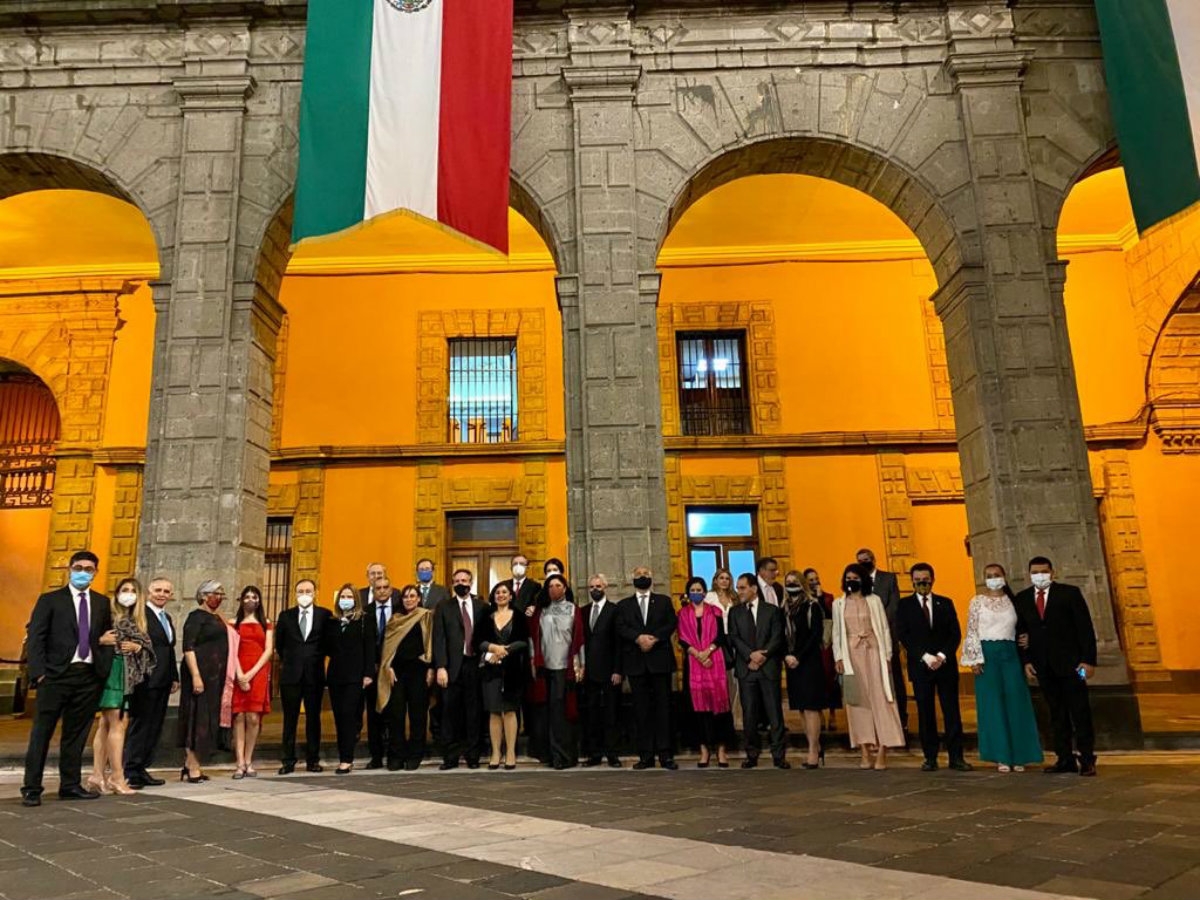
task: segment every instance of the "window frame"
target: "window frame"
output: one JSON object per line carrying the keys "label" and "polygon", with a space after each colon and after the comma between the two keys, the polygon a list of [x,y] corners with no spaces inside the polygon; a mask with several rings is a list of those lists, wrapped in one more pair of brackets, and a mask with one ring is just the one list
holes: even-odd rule
{"label": "window frame", "polygon": [[[747,351],[747,331],[743,328],[676,330],[674,337],[680,434],[689,437],[711,437],[751,435],[756,432],[750,388],[750,366]],[[715,370],[708,370],[705,389],[686,387],[684,375],[689,358],[683,351],[686,342],[703,341],[704,359],[714,358],[716,341],[734,341],[738,356],[737,367],[739,384],[737,388],[720,388]],[[704,400],[697,402],[697,396],[702,394]],[[703,416],[696,415],[696,411],[703,411]]]}

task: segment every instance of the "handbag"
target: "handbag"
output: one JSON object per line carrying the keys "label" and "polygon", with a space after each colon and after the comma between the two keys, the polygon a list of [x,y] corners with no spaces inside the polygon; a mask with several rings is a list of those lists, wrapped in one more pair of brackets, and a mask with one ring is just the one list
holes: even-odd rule
{"label": "handbag", "polygon": [[838,677],[842,688],[842,697],[844,705],[859,706],[864,705],[861,695],[861,686],[858,677],[853,674],[844,674]]}

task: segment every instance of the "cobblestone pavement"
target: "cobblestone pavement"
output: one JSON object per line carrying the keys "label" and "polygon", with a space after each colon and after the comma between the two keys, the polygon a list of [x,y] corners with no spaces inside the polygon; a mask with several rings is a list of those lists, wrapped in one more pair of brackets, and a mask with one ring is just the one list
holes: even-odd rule
{"label": "cobblestone pavement", "polygon": [[1192,898],[1200,896],[1200,758],[1145,756],[1102,761],[1099,779],[990,771],[920,773],[909,757],[887,772],[861,772],[845,757],[820,771],[682,769],[678,773],[617,771],[472,771],[272,777],[235,782],[218,769],[204,785],[172,785],[128,798],[107,797],[91,802],[60,802],[49,789],[43,807],[24,810],[17,799],[17,774],[2,777],[11,798],[0,805],[0,897],[16,900],[87,898],[373,898],[410,896],[459,900],[518,897],[545,900],[607,900],[644,896],[675,898],[954,898]]}

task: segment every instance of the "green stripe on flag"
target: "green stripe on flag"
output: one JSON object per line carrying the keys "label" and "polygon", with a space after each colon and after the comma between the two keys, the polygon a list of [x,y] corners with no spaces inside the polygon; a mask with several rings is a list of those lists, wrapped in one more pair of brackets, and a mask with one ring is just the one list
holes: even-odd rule
{"label": "green stripe on flag", "polygon": [[374,4],[371,0],[309,0],[301,102],[299,169],[297,180],[293,240],[336,232],[361,222],[364,215],[373,16]]}
{"label": "green stripe on flag", "polygon": [[1139,231],[1143,231],[1200,200],[1200,181],[1185,92],[1170,16],[1164,0],[1095,0],[1100,25],[1110,104],[1119,140],[1120,151]]}

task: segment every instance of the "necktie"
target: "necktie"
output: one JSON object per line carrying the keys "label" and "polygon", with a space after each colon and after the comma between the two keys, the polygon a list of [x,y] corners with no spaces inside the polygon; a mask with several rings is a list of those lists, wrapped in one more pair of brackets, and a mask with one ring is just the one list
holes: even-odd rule
{"label": "necktie", "polygon": [[593,603],[590,619],[589,628],[594,630],[600,611],[600,607],[598,603]]}
{"label": "necktie", "polygon": [[643,624],[647,623],[648,617],[648,596],[643,596],[639,598],[639,603]]}
{"label": "necktie", "polygon": [[923,608],[931,630],[933,626],[933,621],[932,608],[928,597],[924,596],[922,599]]}
{"label": "necktie", "polygon": [[384,638],[387,623],[386,608],[382,603],[379,607],[379,621],[377,639],[378,643],[382,645]]}
{"label": "necktie", "polygon": [[751,612],[753,621],[757,626],[757,600],[751,602],[750,607]]}
{"label": "necktie", "polygon": [[472,643],[473,627],[468,607],[468,600],[463,600],[461,604],[461,610],[464,638],[464,655],[469,656],[474,655],[471,651]]}
{"label": "necktie", "polygon": [[173,641],[173,634],[168,616],[163,609],[158,609],[158,615],[160,622],[169,643]]}
{"label": "necktie", "polygon": [[307,640],[309,635],[308,612],[306,609],[302,609],[300,615],[300,628],[303,639]]}
{"label": "necktie", "polygon": [[1040,619],[1044,620],[1046,604],[1045,595],[1046,593],[1044,589],[1037,591],[1036,600],[1036,607]]}
{"label": "necktie", "polygon": [[78,654],[83,661],[89,659],[91,654],[90,643],[90,605],[87,591],[82,591],[79,596],[78,627]]}
{"label": "necktie", "polygon": [[426,598],[429,590],[429,584],[422,584],[420,587],[420,593],[423,602]]}

